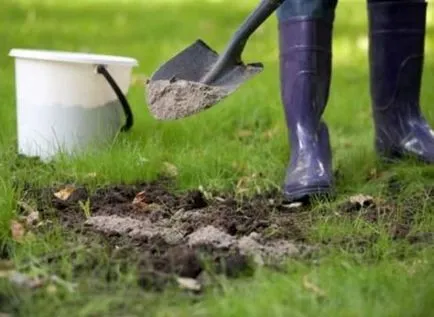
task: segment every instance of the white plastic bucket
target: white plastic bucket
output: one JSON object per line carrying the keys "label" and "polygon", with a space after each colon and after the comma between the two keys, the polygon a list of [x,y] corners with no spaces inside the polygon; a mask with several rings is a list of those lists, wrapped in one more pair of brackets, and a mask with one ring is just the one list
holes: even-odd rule
{"label": "white plastic bucket", "polygon": [[26,156],[37,156],[44,160],[49,159],[61,152],[71,154],[81,150],[85,150],[112,141],[125,121],[125,115],[127,120],[124,130],[128,130],[132,124],[132,115],[125,97],[129,89],[133,67],[139,65],[135,59],[124,57],[67,52],[20,49],[12,49],[9,55],[15,58],[15,74],[17,117],[18,148],[19,154]]}

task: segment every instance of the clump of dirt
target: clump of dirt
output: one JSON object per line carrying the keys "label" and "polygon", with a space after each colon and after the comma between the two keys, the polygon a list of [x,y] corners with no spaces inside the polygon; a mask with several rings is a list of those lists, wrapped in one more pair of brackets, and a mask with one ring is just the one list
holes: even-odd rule
{"label": "clump of dirt", "polygon": [[210,245],[216,248],[229,248],[236,244],[236,239],[232,236],[212,226],[207,226],[197,230],[193,232],[187,236],[187,241],[188,245],[193,247],[203,245]]}
{"label": "clump of dirt", "polygon": [[153,225],[150,220],[146,219],[140,220],[128,217],[120,217],[112,215],[113,216],[98,216],[90,217],[85,223],[85,224],[102,233],[108,235],[116,234],[117,235],[125,235],[133,239],[138,239],[149,240],[160,236],[167,244],[179,244],[185,235],[185,232],[174,230],[171,228],[167,228],[163,226]]}
{"label": "clump of dirt", "polygon": [[251,257],[254,259],[255,263],[260,265],[280,263],[286,259],[292,256],[297,256],[302,253],[302,245],[297,245],[288,241],[281,239],[276,240],[263,243],[264,242],[259,234],[253,233],[248,236],[245,236],[238,240],[238,247],[242,255],[243,254]]}
{"label": "clump of dirt", "polygon": [[150,111],[154,117],[160,120],[167,120],[183,118],[197,113],[210,107],[226,97],[229,92],[223,87],[206,85],[201,83],[182,80],[156,80],[147,83],[147,101]]}

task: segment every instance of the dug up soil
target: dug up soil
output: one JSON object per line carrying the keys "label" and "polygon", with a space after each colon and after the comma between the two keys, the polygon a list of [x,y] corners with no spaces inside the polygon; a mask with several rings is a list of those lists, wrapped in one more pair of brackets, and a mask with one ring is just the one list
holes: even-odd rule
{"label": "dug up soil", "polygon": [[[176,278],[187,288],[199,288],[208,272],[234,277],[252,273],[257,266],[278,267],[290,258],[301,258],[312,257],[322,248],[320,243],[312,243],[309,238],[313,217],[309,206],[287,205],[275,191],[247,199],[236,199],[230,195],[214,194],[209,197],[200,191],[192,191],[178,195],[171,191],[167,179],[143,184],[111,186],[99,189],[91,194],[83,187],[62,186],[40,190],[28,190],[26,196],[29,200],[36,198],[41,219],[59,221],[64,228],[90,239],[97,236],[106,241],[110,251],[121,253],[129,262],[136,263],[140,276],[140,284],[144,287],[159,287]],[[412,213],[396,218],[396,210],[390,205],[377,205],[370,197],[356,196],[340,206],[338,212],[345,217],[357,219],[362,215],[365,220],[375,222],[384,217],[390,217],[390,233],[393,238],[407,238],[411,227]]]}

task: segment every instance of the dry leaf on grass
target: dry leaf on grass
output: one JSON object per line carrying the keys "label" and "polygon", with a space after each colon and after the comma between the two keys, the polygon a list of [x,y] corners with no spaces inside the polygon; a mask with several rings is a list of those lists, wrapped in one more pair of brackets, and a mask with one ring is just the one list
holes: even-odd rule
{"label": "dry leaf on grass", "polygon": [[142,191],[137,194],[134,199],[132,203],[134,205],[139,208],[140,208],[144,211],[151,212],[158,211],[162,210],[162,207],[158,204],[154,203],[150,203],[147,198],[146,192]]}
{"label": "dry leaf on grass", "polygon": [[190,278],[183,278],[179,277],[176,279],[179,286],[182,289],[194,291],[199,291],[201,290],[201,286],[199,282],[197,280]]}
{"label": "dry leaf on grass", "polygon": [[26,220],[26,224],[29,226],[33,226],[38,224],[39,218],[39,212],[37,211],[33,211],[25,218]]}
{"label": "dry leaf on grass", "polygon": [[369,172],[368,180],[369,179],[378,179],[380,175],[379,171],[375,168],[372,168]]}
{"label": "dry leaf on grass", "polygon": [[240,130],[237,132],[237,136],[241,138],[249,137],[253,135],[253,132],[250,130],[249,130],[243,129],[245,130]]}
{"label": "dry leaf on grass", "polygon": [[12,270],[14,267],[14,265],[12,261],[10,260],[0,260],[0,271],[3,270]]}
{"label": "dry leaf on grass", "polygon": [[44,280],[40,278],[36,277],[31,277],[21,273],[14,271],[9,277],[10,282],[16,285],[16,286],[31,289],[39,288],[43,286],[44,284]]}
{"label": "dry leaf on grass", "polygon": [[241,162],[233,161],[231,165],[233,169],[237,172],[242,173],[246,171],[247,167],[245,163],[243,162]]}
{"label": "dry leaf on grass", "polygon": [[268,140],[269,140],[276,136],[280,131],[279,132],[279,127],[274,127],[270,129],[265,131],[262,133],[262,137]]}
{"label": "dry leaf on grass", "polygon": [[291,203],[286,205],[282,205],[282,207],[283,207],[290,210],[295,210],[299,209],[303,207],[303,203],[299,202],[293,202],[295,203]]}
{"label": "dry leaf on grass", "polygon": [[73,292],[76,290],[77,286],[77,284],[68,282],[55,275],[51,275],[49,278],[49,281],[59,286],[61,286],[65,289],[72,293]]}
{"label": "dry leaf on grass", "polygon": [[17,204],[19,206],[25,211],[27,215],[24,217],[23,218],[25,221],[27,226],[32,226],[37,225],[37,224],[39,220],[39,212],[34,208],[28,204],[24,202],[20,201],[18,201]]}
{"label": "dry leaf on grass", "polygon": [[373,197],[366,195],[360,194],[356,194],[358,195],[351,196],[349,200],[350,202],[350,203],[359,205],[360,207],[364,207],[364,208],[372,206],[374,204],[374,200]]}
{"label": "dry leaf on grass", "polygon": [[68,199],[76,189],[74,186],[70,185],[68,186],[67,186],[62,189],[54,194],[55,197],[64,201],[68,200]]}
{"label": "dry leaf on grass", "polygon": [[10,224],[10,228],[13,241],[22,242],[25,234],[25,230],[23,225],[19,222],[15,220],[11,220]]}
{"label": "dry leaf on grass", "polygon": [[3,270],[5,271],[1,270],[0,271],[0,279],[4,278],[8,278],[13,272],[14,271]]}
{"label": "dry leaf on grass", "polygon": [[[213,195],[212,192],[206,190],[203,186],[204,185],[199,185],[198,189],[203,195],[206,200],[210,200],[213,199]],[[220,197],[215,198],[217,199]]]}
{"label": "dry leaf on grass", "polygon": [[8,278],[14,271],[14,266],[12,262],[10,261],[0,261],[0,279],[3,278]]}
{"label": "dry leaf on grass", "polygon": [[258,185],[257,184],[258,175],[255,172],[253,175],[247,176],[242,177],[238,180],[235,191],[236,195],[240,195],[251,192],[252,191],[256,191],[258,194],[260,190]]}
{"label": "dry leaf on grass", "polygon": [[376,207],[375,206],[375,202],[373,197],[366,195],[361,194],[357,194],[357,195],[352,196],[347,200],[340,204],[339,209],[340,210],[344,212],[352,212],[359,211],[364,208]]}
{"label": "dry leaf on grass", "polygon": [[9,282],[20,288],[33,289],[37,289],[43,287],[47,284],[47,287],[51,286],[51,291],[53,288],[53,286],[56,287],[55,285],[61,286],[70,292],[73,292],[77,286],[76,284],[70,283],[62,279],[55,275],[47,276],[33,276],[26,274],[14,270],[10,270],[6,275],[5,273],[3,277],[8,278]]}
{"label": "dry leaf on grass", "polygon": [[175,177],[179,174],[176,166],[168,162],[164,162],[165,172],[169,175],[173,177]]}
{"label": "dry leaf on grass", "polygon": [[326,297],[326,293],[316,285],[309,281],[308,277],[306,274],[303,278],[303,287],[307,290],[312,292],[316,295],[320,297]]}
{"label": "dry leaf on grass", "polygon": [[142,207],[146,207],[148,205],[146,193],[145,191],[142,191],[138,193],[133,200],[132,204],[138,206]]}
{"label": "dry leaf on grass", "polygon": [[51,284],[46,287],[46,292],[50,294],[55,294],[57,291],[57,287],[53,284]]}

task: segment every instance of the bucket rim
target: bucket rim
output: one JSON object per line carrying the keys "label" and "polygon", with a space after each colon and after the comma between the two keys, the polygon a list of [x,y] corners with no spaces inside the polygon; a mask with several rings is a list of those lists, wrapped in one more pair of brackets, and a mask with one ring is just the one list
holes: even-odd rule
{"label": "bucket rim", "polygon": [[21,59],[43,60],[48,61],[68,62],[86,64],[122,65],[129,66],[131,67],[138,66],[138,62],[136,59],[129,57],[113,55],[98,54],[77,52],[54,50],[26,49],[18,48],[10,49],[9,56]]}

